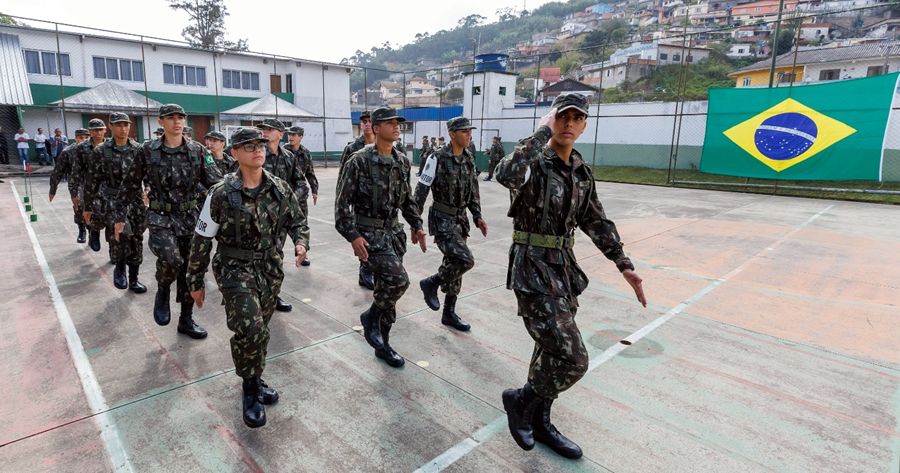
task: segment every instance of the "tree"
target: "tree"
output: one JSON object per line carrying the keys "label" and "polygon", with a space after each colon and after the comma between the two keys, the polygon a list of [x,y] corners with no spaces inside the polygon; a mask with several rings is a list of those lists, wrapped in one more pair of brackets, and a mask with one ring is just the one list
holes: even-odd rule
{"label": "tree", "polygon": [[169,0],[170,9],[185,11],[189,17],[189,25],[182,30],[182,36],[194,47],[204,49],[214,49],[218,48],[232,50],[244,51],[248,50],[248,44],[246,39],[239,39],[236,43],[225,39],[225,28],[224,23],[225,17],[229,15],[223,0]]}
{"label": "tree", "polygon": [[794,37],[796,33],[793,29],[785,29],[778,32],[777,39],[771,36],[767,43],[776,56],[790,52],[793,46]]}
{"label": "tree", "polygon": [[487,18],[483,16],[478,14],[472,14],[462,18],[458,21],[458,25],[462,28],[470,28],[481,24]]}
{"label": "tree", "polygon": [[498,21],[501,22],[512,20],[517,17],[514,8],[510,7],[506,7],[495,10],[498,17]]}
{"label": "tree", "polygon": [[0,13],[0,24],[9,25],[23,25],[25,24],[16,20],[10,16],[2,13]]}

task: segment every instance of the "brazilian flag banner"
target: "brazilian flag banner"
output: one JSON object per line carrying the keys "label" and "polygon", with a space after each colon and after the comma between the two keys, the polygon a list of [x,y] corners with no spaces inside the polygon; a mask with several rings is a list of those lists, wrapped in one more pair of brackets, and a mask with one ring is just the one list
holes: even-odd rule
{"label": "brazilian flag banner", "polygon": [[881,180],[885,135],[900,73],[822,84],[775,88],[744,88],[710,89],[706,132],[700,167],[702,172],[754,178],[794,180]]}

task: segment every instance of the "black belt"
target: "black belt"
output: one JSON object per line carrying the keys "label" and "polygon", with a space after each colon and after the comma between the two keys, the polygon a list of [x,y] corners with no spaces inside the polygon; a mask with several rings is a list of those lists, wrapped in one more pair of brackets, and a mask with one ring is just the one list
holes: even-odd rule
{"label": "black belt", "polygon": [[223,256],[230,258],[246,261],[251,261],[260,260],[272,257],[275,253],[272,247],[264,250],[258,251],[243,249],[226,245],[219,243],[218,250]]}
{"label": "black belt", "polygon": [[448,205],[435,201],[433,201],[431,207],[436,210],[443,213],[453,216],[460,216],[465,214],[466,208],[461,208],[455,207]]}
{"label": "black belt", "polygon": [[395,216],[390,219],[381,219],[360,215],[356,215],[356,222],[357,226],[368,227],[378,229],[386,229],[388,224],[392,225],[397,222],[397,217]]}

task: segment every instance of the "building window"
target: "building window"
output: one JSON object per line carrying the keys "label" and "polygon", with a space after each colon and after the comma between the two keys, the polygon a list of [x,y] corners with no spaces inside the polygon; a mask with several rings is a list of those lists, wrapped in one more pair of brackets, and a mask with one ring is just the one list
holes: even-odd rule
{"label": "building window", "polygon": [[666,53],[660,53],[659,55],[659,59],[662,60],[667,60],[668,58],[668,54]]}
{"label": "building window", "polygon": [[502,87],[499,87],[499,95],[504,96],[506,96],[507,90],[508,89],[504,86],[500,86]]}
{"label": "building window", "polygon": [[686,58],[686,62],[691,63],[693,62],[693,56],[691,55],[687,55]]}
{"label": "building window", "polygon": [[472,89],[473,96],[474,95],[481,95],[481,86],[474,86]]}
{"label": "building window", "polygon": [[286,81],[285,79],[286,85],[286,92],[289,93],[293,93],[293,85],[292,74],[286,74]]}
{"label": "building window", "polygon": [[879,66],[872,66],[868,67],[867,72],[867,77],[882,75],[886,73],[885,68],[885,66],[881,65]]}
{"label": "building window", "polygon": [[223,87],[233,89],[252,90],[259,91],[259,74],[255,72],[228,70],[223,70]]}
{"label": "building window", "polygon": [[26,66],[27,73],[34,74],[56,75],[71,76],[70,60],[68,54],[60,53],[58,57],[59,62],[57,62],[57,53],[51,52],[28,50],[23,50]]}
{"label": "building window", "polygon": [[751,85],[751,78],[749,77],[747,77],[743,79],[742,86],[746,87]]}
{"label": "building window", "polygon": [[680,61],[681,57],[679,54],[673,54],[672,58],[672,62],[673,61],[677,62]]}
{"label": "building window", "polygon": [[840,69],[831,69],[825,70],[820,71],[819,78],[820,81],[838,80],[840,72]]}
{"label": "building window", "polygon": [[94,77],[97,79],[105,79],[144,82],[144,77],[143,62],[134,60],[113,58],[98,57],[94,56],[93,61]]}
{"label": "building window", "polygon": [[783,83],[787,83],[794,82],[795,80],[795,74],[791,73],[779,72],[777,76],[778,82]]}
{"label": "building window", "polygon": [[163,64],[163,69],[164,83],[168,84],[196,86],[205,87],[207,84],[205,67],[191,66],[175,64]]}

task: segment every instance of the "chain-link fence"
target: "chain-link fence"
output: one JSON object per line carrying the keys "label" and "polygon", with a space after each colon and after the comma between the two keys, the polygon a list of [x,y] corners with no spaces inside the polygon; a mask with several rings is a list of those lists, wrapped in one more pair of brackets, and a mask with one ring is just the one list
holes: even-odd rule
{"label": "chain-link fence", "polygon": [[[414,163],[421,162],[422,139],[447,139],[446,119],[465,114],[478,128],[473,134],[479,169],[487,167],[487,152],[494,137],[499,137],[508,153],[520,138],[530,135],[556,95],[577,91],[589,96],[591,112],[587,128],[576,145],[599,179],[672,185],[709,185],[784,191],[794,187],[895,192],[900,189],[900,107],[893,105],[884,146],[883,182],[794,182],[748,179],[699,173],[706,128],[708,90],[712,87],[792,87],[900,71],[900,10],[894,2],[839,9],[787,0],[761,9],[727,2],[709,2],[636,12],[630,24],[614,18],[595,26],[603,32],[601,44],[589,44],[575,35],[539,33],[506,54],[479,55],[472,61],[440,66],[424,61],[418,69],[395,71],[252,52],[198,49],[182,42],[14,17],[21,25],[0,25],[5,62],[18,58],[23,71],[2,88],[8,97],[18,87],[29,99],[0,105],[2,134],[21,125],[33,136],[39,126],[49,138],[57,127],[67,137],[93,117],[105,119],[110,111],[127,111],[134,117],[133,137],[147,140],[156,126],[156,108],[162,103],[179,103],[187,110],[195,139],[201,140],[208,130],[228,131],[272,117],[305,128],[304,144],[322,164],[335,163],[345,144],[360,134],[359,113],[382,105],[397,108],[407,118],[400,137]],[[31,159],[42,159],[31,140]]]}

